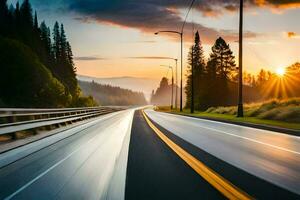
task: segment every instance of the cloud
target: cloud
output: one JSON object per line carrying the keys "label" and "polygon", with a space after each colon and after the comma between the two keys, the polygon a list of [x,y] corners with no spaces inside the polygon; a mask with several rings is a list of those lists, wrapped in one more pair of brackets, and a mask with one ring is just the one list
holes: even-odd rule
{"label": "cloud", "polygon": [[105,58],[98,57],[88,56],[84,56],[80,57],[74,57],[74,60],[81,61],[88,61],[101,60],[105,60]]}
{"label": "cloud", "polygon": [[[190,1],[176,0],[62,0],[55,0],[52,2],[60,3],[64,9],[78,14],[77,19],[86,23],[97,22],[99,23],[113,25],[125,28],[132,28],[137,29],[145,33],[151,34],[159,30],[173,30],[180,31],[183,22],[183,18],[180,14],[179,10],[188,8]],[[197,0],[194,7],[205,16],[216,16],[221,15],[225,12],[234,12],[238,10],[239,6],[239,0]],[[199,30],[201,37],[203,43],[213,43],[217,37],[222,36],[229,42],[236,41],[237,39],[237,32],[230,30],[218,30],[198,23],[194,25],[197,30]],[[300,5],[300,0],[248,0],[244,2],[246,7],[253,7],[262,6],[274,8],[288,8]],[[193,24],[187,22],[185,29],[186,33],[192,33]],[[244,37],[251,38],[256,37],[258,33],[251,32],[247,32]],[[174,35],[165,35],[174,39],[178,39],[178,36]],[[192,41],[191,34],[189,34],[185,40]]]}
{"label": "cloud", "polygon": [[295,32],[286,32],[288,38],[298,38],[296,39],[300,38],[300,35]]}
{"label": "cloud", "polygon": [[299,8],[300,6],[300,0],[252,0],[252,3],[258,6],[262,6],[274,8],[288,9],[289,8]]}
{"label": "cloud", "polygon": [[[183,23],[183,20],[179,13],[179,9],[186,9],[190,2],[177,0],[169,1],[171,0],[143,0],[145,1],[135,0],[128,1],[122,0],[114,0],[110,1],[98,0],[87,0],[83,1],[77,0],[69,1],[69,5],[68,9],[73,12],[79,13],[81,15],[77,19],[87,23],[94,22],[105,24],[113,25],[125,28],[132,28],[137,29],[145,33],[152,34],[159,30],[173,30],[180,31]],[[205,26],[201,24],[194,24],[187,22],[185,28],[185,33],[192,33],[193,26],[200,32],[203,43],[213,43],[217,37],[222,36],[228,41],[233,41],[237,39],[237,32],[230,30],[219,30]],[[197,5],[197,9],[207,14],[214,15],[215,7],[212,7],[214,1],[221,3],[220,1],[213,0],[213,2],[201,0]],[[236,1],[229,2],[225,3],[225,9],[232,11],[236,5]],[[192,41],[192,37],[191,34],[186,34],[185,41]],[[252,32],[245,35],[245,37],[255,37],[256,33]],[[178,36],[173,34],[165,35],[166,36],[178,40]]]}

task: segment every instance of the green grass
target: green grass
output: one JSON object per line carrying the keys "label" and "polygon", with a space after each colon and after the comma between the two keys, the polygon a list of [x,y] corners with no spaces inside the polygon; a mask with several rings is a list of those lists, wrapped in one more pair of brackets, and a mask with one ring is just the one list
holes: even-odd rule
{"label": "green grass", "polygon": [[[295,123],[299,123],[300,125],[300,98],[288,98],[290,99],[279,100],[275,99],[264,102],[251,104],[246,104],[244,107],[244,113],[245,117],[252,117],[257,118],[263,120],[273,120],[282,122]],[[236,106],[233,106],[229,107],[212,107],[205,111],[207,113],[219,114],[223,114],[236,115],[237,111],[237,107]]]}
{"label": "green grass", "polygon": [[[183,113],[178,111],[180,110],[170,110],[170,108],[164,107],[159,107],[158,106],[157,111],[174,113],[175,114],[181,114],[190,116],[201,117],[212,119],[217,119],[229,121],[234,122],[240,122],[256,124],[265,125],[284,128],[298,130],[300,130],[300,123],[282,121],[278,120],[263,119],[256,117],[246,116],[243,118],[237,118],[234,111],[233,113],[231,108],[232,107],[225,107],[227,111],[225,114],[215,113],[204,111],[206,112],[199,112],[197,111],[193,114],[190,113],[190,110],[184,109]],[[230,113],[232,114],[227,114]]]}

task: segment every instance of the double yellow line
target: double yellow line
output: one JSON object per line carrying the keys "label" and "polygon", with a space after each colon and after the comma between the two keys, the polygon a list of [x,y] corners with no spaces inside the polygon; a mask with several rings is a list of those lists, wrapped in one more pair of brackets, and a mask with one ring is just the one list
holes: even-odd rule
{"label": "double yellow line", "polygon": [[229,199],[239,199],[244,200],[255,199],[246,193],[228,181],[208,167],[203,163],[198,160],[171,140],[156,127],[149,119],[143,110],[142,112],[145,119],[148,124],[153,130],[169,147],[195,171],[203,178],[222,194]]}

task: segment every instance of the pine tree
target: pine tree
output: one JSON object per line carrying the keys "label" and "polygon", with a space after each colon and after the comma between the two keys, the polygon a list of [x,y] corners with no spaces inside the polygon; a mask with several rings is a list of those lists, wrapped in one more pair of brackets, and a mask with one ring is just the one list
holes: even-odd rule
{"label": "pine tree", "polygon": [[152,99],[152,103],[156,105],[161,105],[165,106],[170,105],[170,103],[171,97],[170,99],[171,94],[171,90],[172,88],[170,84],[169,86],[168,79],[165,77],[164,76],[160,82],[159,86],[156,91],[155,94],[153,90]]}
{"label": "pine tree", "polygon": [[62,65],[69,63],[66,61],[68,60],[67,55],[67,40],[63,24],[61,24],[60,31],[60,37],[59,41],[60,49],[60,57],[61,55],[60,61]]}
{"label": "pine tree", "polygon": [[213,81],[216,80],[217,76],[217,67],[216,60],[212,58],[210,58],[207,63],[206,69],[207,73],[209,79]]}
{"label": "pine tree", "polygon": [[57,23],[56,21],[53,29],[53,48],[54,58],[57,65],[60,61],[59,61],[61,53],[60,42],[61,38],[60,40],[60,33],[58,21]]}
{"label": "pine tree", "polygon": [[43,21],[40,26],[40,36],[42,41],[46,48],[48,53],[50,53],[51,43],[49,40],[48,32],[48,28],[44,21]]}
{"label": "pine tree", "polygon": [[229,46],[223,39],[224,38],[219,37],[212,48],[212,54],[209,56],[212,58],[209,58],[215,62],[218,75],[223,79],[229,80],[231,76],[236,71],[235,56],[234,58],[233,53],[231,50]]}
{"label": "pine tree", "polygon": [[228,44],[220,37],[216,41],[212,48],[212,52],[208,61],[206,68],[207,74],[208,74],[206,82],[207,89],[206,92],[207,107],[215,106],[228,105],[232,100],[232,93],[229,88],[229,82],[233,82],[233,76],[236,71],[236,67],[233,54]]}
{"label": "pine tree", "polygon": [[192,92],[192,65],[193,67],[193,71],[194,97],[194,104],[196,109],[201,109],[201,103],[203,100],[205,73],[206,75],[205,66],[204,51],[200,40],[200,36],[198,30],[195,34],[194,44],[192,48],[190,50],[188,57],[188,63],[189,63],[187,75],[187,82],[185,90],[187,98],[186,105],[186,107],[190,107],[192,99],[191,100]]}
{"label": "pine tree", "polygon": [[33,27],[32,9],[31,5],[29,1],[30,0],[24,0],[24,1],[21,6],[20,10],[23,28],[24,27],[28,28],[26,29],[31,29],[31,27]]}
{"label": "pine tree", "polygon": [[0,31],[0,35],[6,35],[8,31],[7,28],[8,30],[8,13],[9,13],[7,5],[7,0],[0,0],[0,27],[1,25]]}
{"label": "pine tree", "polygon": [[20,32],[18,31],[20,28],[21,20],[20,5],[18,1],[16,4],[14,15],[14,21],[16,22],[14,22],[16,30],[16,32]]}
{"label": "pine tree", "polygon": [[34,19],[34,30],[37,31],[38,31],[39,27],[38,26],[38,22],[37,13],[35,10]]}
{"label": "pine tree", "polygon": [[8,14],[7,0],[0,0],[0,21],[2,25],[3,22],[6,18]]}
{"label": "pine tree", "polygon": [[67,42],[66,45],[67,59],[67,63],[71,66],[72,66],[73,69],[72,69],[75,74],[76,71],[75,65],[73,59],[73,54],[71,46],[69,42]]}

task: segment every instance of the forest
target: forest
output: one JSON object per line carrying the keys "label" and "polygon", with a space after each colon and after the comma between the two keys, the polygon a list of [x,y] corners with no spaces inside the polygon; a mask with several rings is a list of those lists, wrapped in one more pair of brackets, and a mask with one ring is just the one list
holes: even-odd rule
{"label": "forest", "polygon": [[143,93],[139,92],[135,92],[131,90],[121,88],[108,85],[105,85],[99,84],[93,81],[92,82],[79,81],[78,80],[80,87],[85,95],[89,95],[93,96],[98,103],[104,106],[113,105],[125,106],[136,105],[146,105],[147,103]]}
{"label": "forest", "polygon": [[[193,104],[195,110],[204,111],[212,107],[227,106],[233,106],[237,105],[238,89],[238,68],[235,62],[235,58],[229,45],[221,36],[217,39],[211,49],[211,52],[208,59],[205,59],[204,52],[201,42],[199,32],[195,33],[194,43],[191,47],[188,56],[188,66],[187,66],[185,91],[186,97],[185,104],[185,108],[190,108]],[[257,75],[255,75],[245,72],[243,74],[243,96],[245,103],[263,102],[273,99],[284,99],[300,97],[300,63],[297,62],[287,67],[286,66],[284,74],[280,76],[276,73],[261,69]],[[170,105],[171,86],[167,78],[162,78],[159,86],[156,91],[153,91],[151,101],[155,105]],[[192,90],[194,93],[194,98],[192,103]]]}
{"label": "forest", "polygon": [[37,13],[33,11],[29,0],[24,0],[21,4],[17,3],[8,7],[6,0],[0,0],[0,48],[1,52],[0,57],[0,89],[1,93],[0,98],[0,107],[66,107],[89,106],[97,105],[92,97],[83,97],[76,78],[76,69],[73,60],[73,56],[72,49],[65,32],[64,25],[56,22],[52,30],[48,27],[44,21],[39,24]]}

